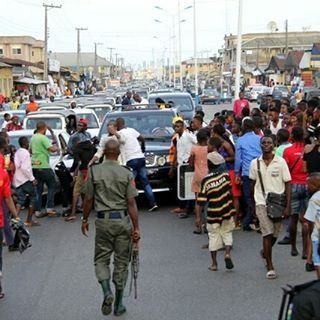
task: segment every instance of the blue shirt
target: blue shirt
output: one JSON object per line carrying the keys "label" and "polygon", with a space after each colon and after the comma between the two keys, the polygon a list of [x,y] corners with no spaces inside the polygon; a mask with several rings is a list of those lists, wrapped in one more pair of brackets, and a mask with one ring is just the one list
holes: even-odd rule
{"label": "blue shirt", "polygon": [[242,176],[249,176],[249,172],[250,164],[252,160],[261,156],[260,137],[252,132],[248,132],[241,137],[239,137],[236,143],[235,164],[235,174],[239,176],[240,172]]}

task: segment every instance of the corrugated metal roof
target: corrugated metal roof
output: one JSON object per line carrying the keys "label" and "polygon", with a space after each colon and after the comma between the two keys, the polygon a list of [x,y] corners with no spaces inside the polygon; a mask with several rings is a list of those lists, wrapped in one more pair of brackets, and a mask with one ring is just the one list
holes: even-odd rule
{"label": "corrugated metal roof", "polygon": [[[76,67],[77,63],[77,53],[72,53],[68,52],[64,53],[58,52],[53,53],[49,54],[49,58],[55,59],[60,61],[60,65],[63,67]],[[84,53],[80,53],[80,66],[87,67],[94,66],[95,57],[95,53],[86,53],[82,52]],[[110,64],[108,60],[99,56],[97,56],[97,66],[110,66]]]}

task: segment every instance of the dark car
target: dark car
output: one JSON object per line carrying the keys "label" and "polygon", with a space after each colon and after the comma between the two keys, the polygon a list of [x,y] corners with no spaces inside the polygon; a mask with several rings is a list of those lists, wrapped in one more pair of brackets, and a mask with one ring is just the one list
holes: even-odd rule
{"label": "dark car", "polygon": [[[172,121],[176,114],[175,110],[169,109],[160,110],[155,108],[134,110],[133,108],[128,108],[128,110],[116,111],[108,113],[105,117],[99,133],[99,139],[107,132],[107,125],[111,120],[115,120],[120,117],[124,119],[127,127],[134,128],[145,138],[146,148],[145,156],[146,160],[146,165],[148,173],[148,177],[154,192],[168,191],[172,188],[173,182],[168,176],[170,165],[168,161],[169,152],[172,136],[174,132],[172,125]],[[140,191],[142,189],[137,180],[137,186]]]}
{"label": "dark car", "polygon": [[151,93],[149,96],[149,101],[150,105],[155,105],[156,103],[156,99],[158,98],[165,102],[167,104],[171,105],[172,108],[176,109],[177,113],[183,116],[184,120],[190,121],[193,117],[195,113],[195,105],[193,100],[190,94],[186,92],[170,92],[172,93],[166,92],[168,93]]}
{"label": "dark car", "polygon": [[204,104],[220,104],[221,100],[221,96],[219,92],[215,89],[205,89],[204,88],[203,93],[201,96],[201,103]]}
{"label": "dark car", "polygon": [[281,100],[283,98],[290,98],[290,94],[287,86],[282,85],[278,85],[273,87],[272,92],[273,99]]}

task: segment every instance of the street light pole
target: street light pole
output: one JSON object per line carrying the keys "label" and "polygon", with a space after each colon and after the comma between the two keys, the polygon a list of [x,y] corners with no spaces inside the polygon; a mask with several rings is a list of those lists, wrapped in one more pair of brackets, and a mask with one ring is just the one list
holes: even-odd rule
{"label": "street light pole", "polygon": [[80,44],[80,31],[85,31],[89,29],[86,28],[76,28],[77,34],[77,71],[80,72],[80,53],[81,49]]}
{"label": "street light pole", "polygon": [[235,88],[235,98],[236,100],[239,95],[240,89],[240,83],[241,65],[241,61],[242,41],[242,20],[243,4],[243,0],[238,0],[238,28],[237,41],[236,60],[236,69]]}
{"label": "street light pole", "polygon": [[182,69],[182,55],[181,30],[181,2],[182,1],[178,0],[178,20],[179,24],[178,33],[178,43],[179,49],[178,47],[179,54],[178,54],[180,73],[179,71],[180,79],[180,88],[182,92],[183,90],[183,86]]}
{"label": "street light pole", "polygon": [[194,40],[194,63],[195,81],[195,94],[198,95],[198,68],[197,49],[197,34],[196,15],[196,0],[193,0],[193,30],[194,36],[193,34]]}

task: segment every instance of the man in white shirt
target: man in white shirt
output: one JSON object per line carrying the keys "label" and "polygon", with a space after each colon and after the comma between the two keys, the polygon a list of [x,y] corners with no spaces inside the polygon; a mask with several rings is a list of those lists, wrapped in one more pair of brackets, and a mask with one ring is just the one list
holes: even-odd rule
{"label": "man in white shirt", "polygon": [[[249,173],[249,179],[253,182],[254,192],[254,197],[256,208],[256,215],[259,221],[263,240],[263,249],[261,254],[266,261],[267,272],[266,277],[268,279],[275,279],[277,276],[272,261],[272,247],[276,242],[278,236],[281,230],[282,222],[271,220],[267,213],[266,200],[267,195],[271,192],[286,195],[286,206],[282,215],[286,218],[289,216],[291,203],[291,185],[290,187],[291,176],[286,162],[284,159],[273,154],[274,144],[272,137],[266,136],[261,139],[262,156],[251,161]],[[260,166],[261,179],[259,173],[259,168]]]}
{"label": "man in white shirt", "polygon": [[120,136],[120,149],[122,158],[128,167],[131,167],[134,177],[139,179],[141,183],[150,206],[149,213],[158,209],[152,189],[148,179],[147,174],[146,163],[144,154],[145,150],[145,142],[143,137],[135,129],[126,127],[125,124],[125,120],[122,118],[117,118],[116,123],[117,129]]}
{"label": "man in white shirt", "polygon": [[1,131],[2,130],[6,129],[6,127],[11,121],[11,115],[9,113],[5,113],[3,117],[4,117],[4,121],[1,127]]}
{"label": "man in white shirt", "polygon": [[29,142],[27,138],[23,136],[18,139],[20,147],[16,152],[14,157],[15,171],[13,179],[13,184],[16,188],[17,200],[17,205],[16,207],[17,213],[18,215],[21,209],[24,204],[27,196],[29,197],[29,208],[25,224],[30,227],[40,224],[36,221],[32,221],[32,218],[34,211],[36,199],[36,194],[35,189],[36,181],[33,175],[31,160],[30,154],[28,150],[29,148]]}
{"label": "man in white shirt", "polygon": [[149,104],[148,100],[142,97],[138,94],[137,93],[133,95],[134,104]]}

